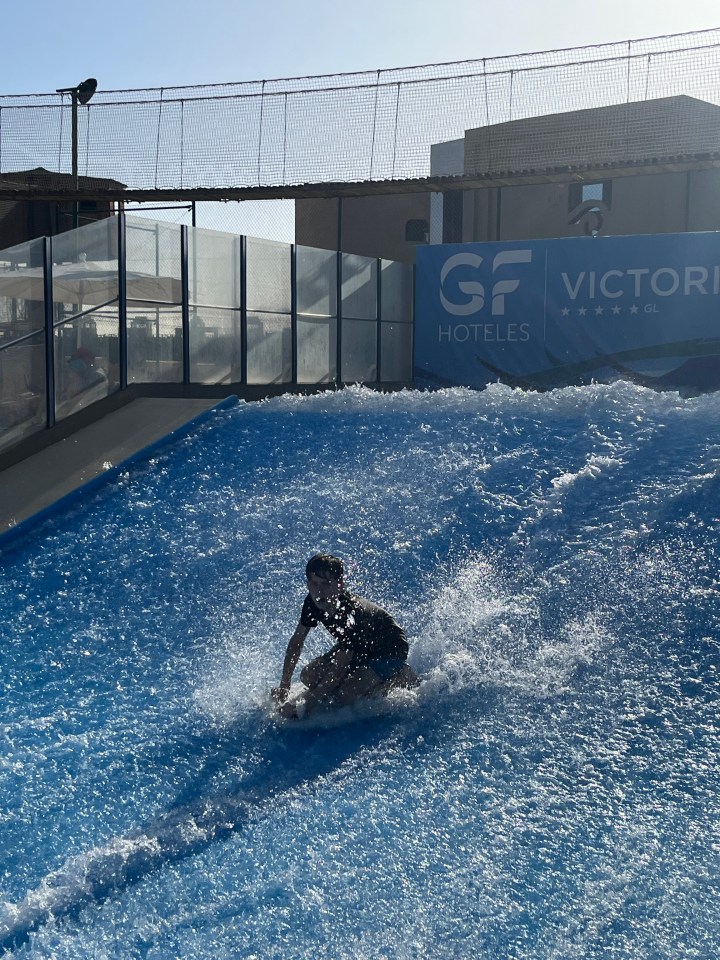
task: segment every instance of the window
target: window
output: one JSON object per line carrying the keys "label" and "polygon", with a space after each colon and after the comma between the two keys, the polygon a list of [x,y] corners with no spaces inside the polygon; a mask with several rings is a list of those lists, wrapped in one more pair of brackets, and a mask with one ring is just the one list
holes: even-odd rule
{"label": "window", "polygon": [[421,219],[411,219],[406,222],[405,229],[405,241],[409,243],[428,243],[429,237],[429,224],[427,220]]}
{"label": "window", "polygon": [[602,202],[608,210],[611,206],[612,180],[587,183],[573,183],[569,185],[568,192],[568,210],[572,213],[580,204],[595,201]]}
{"label": "window", "polygon": [[462,242],[463,236],[463,191],[456,190],[443,193],[443,243],[449,243]]}

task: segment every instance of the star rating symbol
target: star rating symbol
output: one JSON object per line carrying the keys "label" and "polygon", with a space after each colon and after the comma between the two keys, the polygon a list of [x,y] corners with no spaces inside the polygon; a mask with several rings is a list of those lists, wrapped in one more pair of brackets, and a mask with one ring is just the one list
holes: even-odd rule
{"label": "star rating symbol", "polygon": [[601,306],[597,306],[595,309],[595,313],[598,317],[599,316],[603,315],[605,309]]}
{"label": "star rating symbol", "polygon": [[637,314],[639,309],[636,304],[633,304],[630,308],[630,313],[633,314]]}
{"label": "star rating symbol", "polygon": [[587,312],[585,307],[581,307],[577,310],[579,315],[584,317],[586,313]]}
{"label": "star rating symbol", "polygon": [[615,304],[612,308],[612,314],[616,316],[620,314],[621,312],[621,307]]}
{"label": "star rating symbol", "polygon": [[561,312],[562,316],[564,317],[569,316],[570,312],[569,308],[565,307],[564,307]]}

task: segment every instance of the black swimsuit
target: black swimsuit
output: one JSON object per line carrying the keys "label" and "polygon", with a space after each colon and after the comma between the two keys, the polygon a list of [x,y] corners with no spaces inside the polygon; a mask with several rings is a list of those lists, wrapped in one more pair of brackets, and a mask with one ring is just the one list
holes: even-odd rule
{"label": "black swimsuit", "polygon": [[313,627],[321,622],[337,642],[334,649],[345,649],[352,653],[351,668],[382,660],[400,661],[398,669],[405,663],[408,653],[408,643],[404,631],[386,611],[365,599],[343,592],[335,603],[335,607],[329,612],[320,609],[308,594],[302,608],[300,623],[307,627]]}

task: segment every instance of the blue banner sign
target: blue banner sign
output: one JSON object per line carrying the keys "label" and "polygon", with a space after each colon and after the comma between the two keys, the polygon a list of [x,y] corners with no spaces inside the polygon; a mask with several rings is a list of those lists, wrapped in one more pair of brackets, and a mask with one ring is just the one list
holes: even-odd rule
{"label": "blue banner sign", "polygon": [[480,387],[497,380],[516,386],[540,389],[625,378],[645,385],[691,393],[720,389],[720,232],[437,245],[418,248],[416,280],[415,372],[417,380],[438,384]]}

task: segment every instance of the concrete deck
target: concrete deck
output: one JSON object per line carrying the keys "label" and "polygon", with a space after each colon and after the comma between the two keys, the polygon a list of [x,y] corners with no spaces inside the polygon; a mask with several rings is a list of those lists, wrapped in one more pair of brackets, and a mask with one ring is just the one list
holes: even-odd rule
{"label": "concrete deck", "polygon": [[0,534],[42,510],[103,472],[109,463],[114,466],[183,425],[220,401],[213,399],[144,398],[140,397],[24,460],[0,472]]}

